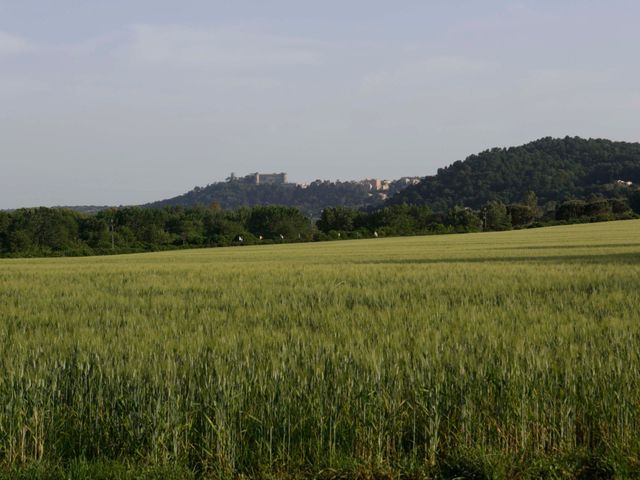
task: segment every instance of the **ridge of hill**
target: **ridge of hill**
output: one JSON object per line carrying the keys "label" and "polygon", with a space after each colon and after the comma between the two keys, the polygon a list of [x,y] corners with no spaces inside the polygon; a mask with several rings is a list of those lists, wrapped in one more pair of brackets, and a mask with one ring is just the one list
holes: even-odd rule
{"label": "ridge of hill", "polygon": [[[337,181],[317,180],[309,184],[275,183],[256,184],[232,177],[224,182],[216,182],[203,187],[197,187],[181,195],[143,205],[148,208],[160,208],[170,206],[189,206],[217,204],[224,209],[232,209],[262,205],[277,205],[297,208],[306,214],[317,218],[325,208],[334,207],[362,208],[380,206],[388,196],[398,192],[412,181],[414,177],[408,177],[390,182],[377,180],[347,181]],[[376,187],[376,183],[384,185]]]}
{"label": "ridge of hill", "polygon": [[305,187],[294,184],[276,184],[254,185],[233,181],[231,182],[216,182],[203,187],[196,187],[190,191],[175,197],[154,202],[144,205],[149,208],[160,208],[168,206],[189,206],[218,204],[225,209],[234,209],[245,206],[268,205],[279,205],[295,207],[312,216],[318,216],[325,207],[340,206],[359,208],[375,205],[382,203],[378,197],[371,196],[366,188],[360,185],[340,182],[315,182]]}
{"label": "ridge of hill", "polygon": [[541,204],[576,198],[587,198],[594,195],[601,195],[606,197],[629,196],[636,190],[640,180],[640,143],[619,142],[603,139],[585,139],[578,137],[555,138],[545,137],[521,146],[491,149],[470,156],[438,170],[436,175],[426,177],[388,199],[386,204],[428,205],[435,211],[444,211],[457,205],[478,209],[489,201],[497,200],[506,204],[523,201],[529,192],[535,192]]}

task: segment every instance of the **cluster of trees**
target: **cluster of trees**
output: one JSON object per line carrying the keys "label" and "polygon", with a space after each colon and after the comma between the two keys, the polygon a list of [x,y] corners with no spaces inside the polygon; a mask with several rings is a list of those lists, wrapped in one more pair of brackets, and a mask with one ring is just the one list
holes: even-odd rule
{"label": "cluster of trees", "polygon": [[599,221],[632,218],[640,211],[640,192],[634,204],[635,214],[625,199],[597,197],[587,200],[571,200],[540,208],[535,194],[529,192],[524,203],[507,204],[491,199],[480,210],[456,206],[444,212],[434,212],[430,207],[404,204],[366,210],[337,207],[325,208],[316,223],[297,208],[281,206],[242,207],[234,210],[225,210],[215,204],[210,207],[168,207],[157,209],[130,207],[103,210],[95,214],[87,214],[65,209],[34,208],[0,213],[0,256],[84,255],[149,251],[190,247],[221,246],[281,242],[313,241],[335,239],[505,230],[562,223]]}
{"label": "cluster of trees", "polygon": [[307,241],[313,239],[314,227],[311,221],[297,209],[289,207],[269,206],[224,210],[214,204],[211,208],[197,207],[169,207],[161,209],[152,209],[133,207],[103,210],[95,214],[85,214],[66,209],[46,208],[22,209],[11,212],[0,212],[0,255],[11,256],[84,255],[150,251],[184,247],[221,246],[246,243],[292,241]]}
{"label": "cluster of trees", "polygon": [[634,212],[628,202],[621,198],[607,198],[594,196],[589,200],[570,200],[558,203],[548,203],[545,208],[539,208],[536,194],[530,191],[525,197],[527,201],[520,203],[506,204],[492,199],[479,209],[456,206],[451,208],[445,213],[432,211],[430,207],[406,204],[389,206],[368,212],[338,207],[325,209],[316,225],[320,231],[331,238],[345,238],[369,236],[373,233],[384,236],[394,236],[422,234],[476,232],[481,231],[501,231],[514,229],[571,223],[578,223],[636,218],[640,211],[640,194],[638,194]]}
{"label": "cluster of trees", "polygon": [[584,139],[577,137],[567,137],[562,139],[545,138],[517,147],[491,149],[456,162],[445,168],[439,169],[436,175],[424,178],[419,184],[410,186],[389,199],[388,204],[410,204],[430,206],[434,211],[446,211],[456,205],[463,205],[476,209],[482,208],[488,201],[495,200],[507,204],[524,201],[523,192],[535,191],[541,203],[561,202],[571,198],[588,198],[592,195],[629,197],[634,189],[625,183],[640,184],[640,144],[596,139]]}

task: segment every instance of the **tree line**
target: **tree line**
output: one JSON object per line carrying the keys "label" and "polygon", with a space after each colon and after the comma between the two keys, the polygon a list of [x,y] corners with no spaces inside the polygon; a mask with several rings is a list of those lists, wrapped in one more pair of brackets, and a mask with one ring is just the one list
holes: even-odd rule
{"label": "tree line", "polygon": [[367,210],[339,207],[325,208],[318,220],[314,221],[297,208],[282,206],[258,206],[224,210],[219,205],[186,207],[176,206],[157,209],[130,207],[103,210],[94,215],[59,208],[32,208],[0,213],[0,255],[17,257],[34,256],[70,256],[141,252],[185,248],[315,241],[338,239],[508,230],[558,224],[637,218],[640,213],[640,192],[630,201],[625,197],[611,198],[595,196],[588,200],[571,200],[539,206],[535,193],[529,191],[524,202],[507,204],[492,199],[479,209],[456,206],[444,212],[435,212],[428,206],[402,204]]}
{"label": "tree line", "polygon": [[526,201],[522,203],[505,204],[496,200],[489,201],[480,209],[456,206],[445,212],[434,212],[427,206],[410,205],[406,204],[394,205],[368,212],[339,207],[325,209],[316,225],[319,230],[331,238],[356,237],[365,237],[375,233],[379,236],[397,236],[423,234],[462,233],[488,231],[499,231],[575,223],[582,223],[637,218],[640,214],[640,194],[635,205],[635,212],[626,198],[607,198],[595,196],[588,200],[570,200],[558,203],[547,203],[544,208],[538,205],[536,193],[530,192],[526,195]]}

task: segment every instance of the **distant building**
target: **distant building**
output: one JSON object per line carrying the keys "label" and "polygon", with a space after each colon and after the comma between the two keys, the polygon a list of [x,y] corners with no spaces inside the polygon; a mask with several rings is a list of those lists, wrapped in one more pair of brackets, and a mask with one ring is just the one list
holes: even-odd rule
{"label": "distant building", "polygon": [[360,184],[366,187],[370,190],[378,190],[379,184],[379,180],[375,179],[365,179],[358,182],[360,183]]}
{"label": "distant building", "polygon": [[622,180],[618,179],[620,180],[616,180],[615,184],[617,185],[624,186],[632,186],[634,182]]}
{"label": "distant building", "polygon": [[385,191],[389,190],[390,186],[390,182],[388,180],[372,179],[365,179],[358,182],[362,185],[366,187],[371,191]]}
{"label": "distant building", "polygon": [[283,185],[287,183],[287,174],[283,172],[279,173],[257,173],[249,174],[242,179],[247,183],[258,185]]}
{"label": "distant building", "polygon": [[[346,182],[337,181],[338,184],[343,183],[347,183],[364,186],[372,194],[377,194],[384,192],[391,194],[407,186],[416,184],[421,181],[421,177],[403,177],[399,179],[390,181],[376,178],[369,178],[361,180],[354,180]],[[237,177],[232,173],[226,180],[230,182],[237,181],[248,184],[255,185],[295,185],[288,182],[287,174],[283,172],[277,173],[263,173],[255,172],[242,177]],[[315,180],[314,182],[308,183],[297,183],[296,185],[302,188],[307,188],[310,186],[335,183],[325,180]]]}
{"label": "distant building", "polygon": [[398,183],[398,184],[407,186],[410,185],[415,185],[421,182],[421,177],[402,177],[397,180],[393,183]]}

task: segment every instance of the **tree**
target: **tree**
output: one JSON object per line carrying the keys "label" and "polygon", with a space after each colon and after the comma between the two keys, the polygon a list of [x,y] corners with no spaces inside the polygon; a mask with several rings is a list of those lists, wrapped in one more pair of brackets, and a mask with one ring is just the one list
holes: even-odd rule
{"label": "tree", "polygon": [[321,216],[316,225],[320,231],[327,233],[330,231],[337,231],[350,232],[354,230],[354,223],[359,213],[355,210],[343,207],[333,207],[331,208],[325,208],[322,212]]}
{"label": "tree", "polygon": [[105,218],[91,215],[81,219],[79,223],[79,235],[81,240],[86,243],[86,245],[93,249],[107,249],[111,247],[109,226]]}
{"label": "tree", "polygon": [[585,215],[586,202],[582,200],[569,200],[564,202],[557,206],[556,211],[556,219],[565,221],[579,218]]}
{"label": "tree", "polygon": [[613,213],[612,212],[611,206],[608,200],[604,198],[592,198],[585,206],[585,215],[592,217],[600,216],[605,215]]}
{"label": "tree", "polygon": [[510,230],[512,227],[511,220],[508,214],[506,206],[502,202],[493,200],[487,203],[484,209],[485,224],[484,225],[485,230],[501,231],[506,230]]}
{"label": "tree", "polygon": [[507,211],[513,226],[522,226],[530,224],[536,217],[536,210],[532,209],[529,205],[525,204],[512,204],[507,206]]}
{"label": "tree", "polygon": [[629,199],[629,204],[631,208],[636,214],[640,214],[640,189],[636,189],[630,196]]}
{"label": "tree", "polygon": [[265,238],[276,239],[283,237],[286,239],[293,239],[302,238],[307,239],[311,237],[311,224],[307,218],[297,209],[292,207],[272,206],[258,206],[251,209],[246,224],[247,228],[253,235],[257,236],[261,235]]}
{"label": "tree", "polygon": [[542,216],[542,210],[538,203],[538,197],[534,191],[528,191],[525,199],[525,203],[530,210],[531,220],[534,220]]}
{"label": "tree", "polygon": [[9,232],[11,221],[11,217],[9,213],[0,211],[0,252],[1,252],[8,248],[8,240]]}
{"label": "tree", "polygon": [[482,225],[482,221],[471,209],[457,206],[449,210],[446,221],[450,225],[458,232],[472,232],[479,231]]}

